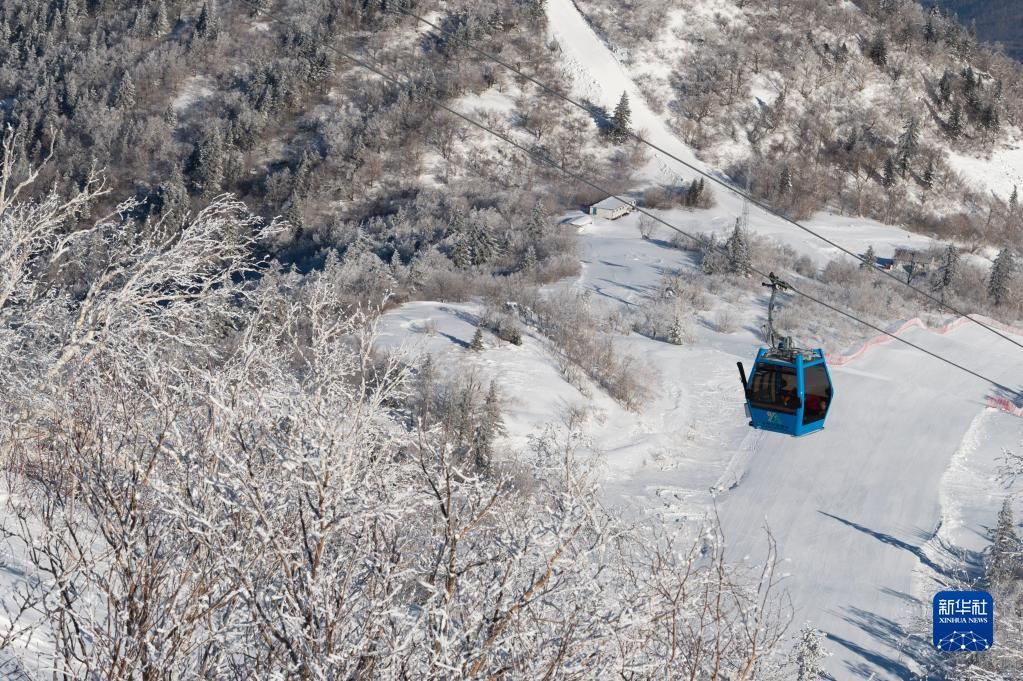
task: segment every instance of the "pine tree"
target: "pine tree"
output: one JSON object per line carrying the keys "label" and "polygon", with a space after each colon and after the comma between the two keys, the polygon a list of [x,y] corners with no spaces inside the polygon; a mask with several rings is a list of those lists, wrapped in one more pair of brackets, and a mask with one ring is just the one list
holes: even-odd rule
{"label": "pine tree", "polygon": [[1017,533],[1012,508],[1011,498],[1006,498],[999,513],[996,525],[991,534],[991,545],[987,559],[986,576],[990,582],[997,584],[1008,578],[1016,577],[1023,569],[1023,543]]}
{"label": "pine tree", "polygon": [[484,349],[483,340],[483,334],[481,328],[477,327],[471,342],[470,347],[471,351],[479,352]]}
{"label": "pine tree", "polygon": [[890,189],[895,186],[897,181],[896,176],[896,166],[893,158],[890,155],[886,160],[884,165],[882,179],[882,186],[886,189]]}
{"label": "pine tree", "polygon": [[452,259],[456,267],[460,269],[467,269],[471,267],[473,263],[471,246],[469,244],[469,239],[466,234],[462,234],[458,240],[452,254]]}
{"label": "pine tree", "polygon": [[219,192],[224,181],[224,147],[221,132],[214,123],[204,131],[199,143],[195,145],[189,165],[192,179],[205,196],[209,197]]}
{"label": "pine tree", "polygon": [[495,440],[506,432],[500,409],[500,397],[495,383],[491,382],[483,404],[479,421],[476,426],[472,443],[475,457],[475,463],[478,471],[483,474],[489,473],[492,469],[492,460]]}
{"label": "pine tree", "polygon": [[532,244],[529,244],[526,249],[523,260],[523,269],[528,272],[534,271],[538,265],[538,259],[536,251]]}
{"label": "pine tree", "polygon": [[988,295],[995,305],[1000,305],[1006,299],[1014,270],[1013,256],[1010,250],[1006,248],[1000,251],[993,264],[988,283]]}
{"label": "pine tree", "polygon": [[532,241],[537,242],[542,239],[547,221],[543,211],[543,206],[541,200],[537,199],[534,205],[528,222],[526,226],[526,234]]}
{"label": "pine tree", "polygon": [[899,163],[903,177],[904,177],[918,149],[920,136],[917,118],[911,117],[906,126],[898,141]]}
{"label": "pine tree", "polygon": [[823,666],[823,662],[829,655],[823,644],[825,637],[824,633],[810,627],[804,627],[801,631],[795,658],[797,670],[796,681],[818,681],[823,678],[826,672]]}
{"label": "pine tree", "polygon": [[134,108],[136,101],[136,89],[132,80],[129,72],[125,71],[120,80],[115,88],[112,103],[115,108],[127,110]]}
{"label": "pine tree", "polygon": [[875,251],[872,245],[868,245],[867,250],[860,265],[860,269],[868,269],[876,267],[877,261]]}
{"label": "pine tree", "polygon": [[953,106],[947,126],[949,136],[954,140],[960,139],[964,132],[963,111],[960,104],[957,101]]}
{"label": "pine tree", "polygon": [[922,177],[922,183],[926,191],[930,191],[933,190],[935,179],[935,170],[933,157],[928,160],[928,164]]}
{"label": "pine tree", "polygon": [[888,62],[888,50],[886,41],[883,33],[879,31],[871,42],[869,48],[868,54],[871,60],[877,65],[884,68]]}
{"label": "pine tree", "polygon": [[688,339],[688,335],[684,321],[680,312],[676,310],[668,331],[668,341],[675,345],[684,345]]}
{"label": "pine tree", "polygon": [[748,276],[752,268],[752,263],[748,236],[741,225],[741,220],[737,219],[734,229],[732,234],[726,243],[726,248],[728,255],[728,268],[730,272],[744,276]]}
{"label": "pine tree", "polygon": [[619,101],[615,108],[610,124],[609,134],[612,141],[616,144],[622,144],[627,140],[630,129],[631,121],[631,110],[627,93],[623,92]]}
{"label": "pine tree", "polygon": [[499,247],[488,226],[480,220],[471,220],[468,231],[471,262],[475,266],[481,266],[499,254]]}
{"label": "pine tree", "polygon": [[176,232],[181,222],[188,210],[188,194],[183,178],[179,169],[175,167],[165,181],[161,184],[159,194],[161,219],[165,222],[171,232]]}
{"label": "pine tree", "polygon": [[203,5],[195,25],[195,32],[198,37],[205,40],[215,40],[219,34],[219,19],[217,12],[215,0],[208,0]]}
{"label": "pine tree", "polygon": [[1014,187],[1009,199],[1008,205],[1008,209],[1011,215],[1016,215],[1019,211],[1019,201],[1018,186],[1014,185]]}
{"label": "pine tree", "polygon": [[150,27],[150,37],[158,37],[166,34],[170,28],[166,7],[164,0],[157,0],[155,10]]}
{"label": "pine tree", "polygon": [[785,165],[782,169],[781,175],[779,179],[779,196],[785,196],[790,192],[793,186],[793,181],[791,171],[788,165]]}
{"label": "pine tree", "polygon": [[939,279],[938,278],[937,286],[943,301],[949,291],[953,290],[959,276],[960,262],[960,257],[959,252],[954,244],[949,244],[943,256]]}
{"label": "pine tree", "polygon": [[938,101],[941,106],[948,104],[951,99],[953,82],[953,75],[950,71],[946,69],[938,83]]}

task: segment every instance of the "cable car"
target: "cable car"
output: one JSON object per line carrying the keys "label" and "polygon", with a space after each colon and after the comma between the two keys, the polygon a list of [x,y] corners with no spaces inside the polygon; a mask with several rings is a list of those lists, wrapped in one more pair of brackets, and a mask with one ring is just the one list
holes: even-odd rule
{"label": "cable car", "polygon": [[760,348],[748,379],[741,361],[737,363],[746,399],[746,411],[754,428],[786,434],[797,437],[822,430],[833,399],[833,387],[823,351],[819,349],[810,350],[795,348],[790,337],[778,338],[773,326],[773,312],[777,290],[786,290],[789,286],[770,273],[771,284],[763,284],[772,288],[767,331],[771,348]]}

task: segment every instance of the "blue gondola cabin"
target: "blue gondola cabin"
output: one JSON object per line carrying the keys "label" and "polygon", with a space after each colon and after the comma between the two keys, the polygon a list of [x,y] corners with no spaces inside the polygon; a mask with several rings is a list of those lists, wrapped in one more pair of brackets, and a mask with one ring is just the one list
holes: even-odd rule
{"label": "blue gondola cabin", "polygon": [[822,349],[806,350],[781,346],[774,348],[762,348],[759,352],[748,380],[741,362],[738,363],[747,401],[746,407],[751,427],[796,436],[801,436],[823,429],[833,396],[833,388]]}

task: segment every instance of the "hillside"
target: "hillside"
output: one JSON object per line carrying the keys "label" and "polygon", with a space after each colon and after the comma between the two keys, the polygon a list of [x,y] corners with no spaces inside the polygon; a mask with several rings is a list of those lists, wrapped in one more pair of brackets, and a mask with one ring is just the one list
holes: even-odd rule
{"label": "hillside", "polygon": [[936,6],[944,10],[955,14],[961,23],[967,26],[976,28],[977,37],[982,40],[1001,44],[1009,55],[1017,59],[1023,59],[1023,28],[1021,28],[1021,11],[1018,3],[1011,0],[925,0],[925,6]]}

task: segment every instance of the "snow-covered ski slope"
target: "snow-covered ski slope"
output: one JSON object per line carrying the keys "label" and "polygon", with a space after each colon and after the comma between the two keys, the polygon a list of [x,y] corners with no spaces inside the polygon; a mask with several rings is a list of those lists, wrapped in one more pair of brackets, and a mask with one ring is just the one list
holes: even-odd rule
{"label": "snow-covered ski slope", "polygon": [[[872,678],[907,679],[917,670],[917,652],[907,648],[905,631],[955,560],[944,553],[940,530],[951,523],[961,530],[950,542],[982,534],[998,506],[990,476],[961,482],[949,466],[961,459],[966,437],[970,456],[989,468],[1001,445],[1018,440],[1023,428],[1019,419],[985,409],[991,386],[898,343],[873,349],[861,359],[835,371],[836,407],[826,430],[801,440],[733,428],[744,423],[733,361],[757,343],[749,332],[727,336],[701,332],[700,347],[650,357],[660,375],[661,398],[645,412],[658,414],[658,419],[645,418],[647,428],[623,429],[642,436],[643,454],[622,455],[619,442],[609,448],[610,475],[606,488],[661,514],[674,504],[692,513],[701,485],[713,480],[716,501],[733,558],[763,555],[765,524],[777,539],[797,617],[827,631],[835,654],[827,666],[836,679]],[[575,82],[575,94],[611,108],[623,91],[630,93],[634,125],[651,142],[712,173],[647,105],[627,70],[589,26],[571,0],[547,0],[549,24]],[[969,324],[941,337],[926,330],[909,330],[906,337],[1011,386],[1023,385],[1023,350]],[[597,224],[584,238],[587,263],[581,285],[610,298],[628,302],[644,290],[642,247],[609,247],[618,227]],[[923,244],[924,238],[870,221],[820,215],[812,225],[850,250]],[[751,229],[820,259],[835,256],[832,250],[784,222],[752,208]],[[724,231],[740,213],[742,200],[717,188],[713,226]],[[660,182],[693,175],[671,159],[654,156],[645,170],[647,181]],[[685,460],[671,462],[671,436],[648,432],[657,419],[674,427],[676,450]],[[966,505],[976,509],[967,519],[955,514]],[[622,459],[645,462],[634,467],[613,462]]]}

